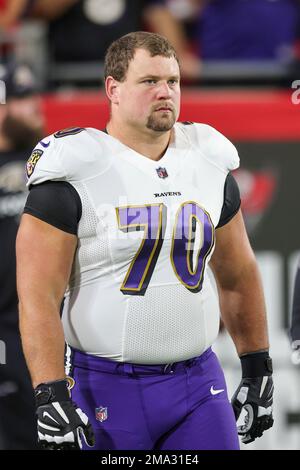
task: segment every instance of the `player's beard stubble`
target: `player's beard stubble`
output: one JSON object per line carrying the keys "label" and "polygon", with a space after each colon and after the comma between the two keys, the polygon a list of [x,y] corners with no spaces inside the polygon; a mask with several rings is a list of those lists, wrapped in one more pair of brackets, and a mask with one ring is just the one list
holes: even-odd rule
{"label": "player's beard stubble", "polygon": [[148,118],[146,125],[147,128],[157,132],[164,132],[168,131],[173,128],[174,125],[176,121],[176,118],[174,109],[172,109],[171,112],[161,113],[156,112],[158,111],[153,111]]}
{"label": "player's beard stubble", "polygon": [[43,135],[43,128],[39,126],[33,127],[18,119],[8,114],[3,121],[2,126],[2,130],[4,134],[13,144],[13,148],[18,151],[27,150],[32,148],[42,139]]}

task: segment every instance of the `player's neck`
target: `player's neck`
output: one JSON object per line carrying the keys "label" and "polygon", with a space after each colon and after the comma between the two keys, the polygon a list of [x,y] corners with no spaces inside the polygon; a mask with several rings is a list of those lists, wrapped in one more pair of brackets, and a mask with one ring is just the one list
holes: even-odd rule
{"label": "player's neck", "polygon": [[153,160],[158,161],[164,155],[169,143],[172,131],[164,132],[162,133],[146,131],[143,134],[140,130],[128,129],[123,126],[117,126],[114,122],[110,121],[106,127],[108,134],[117,139],[122,143],[137,152]]}

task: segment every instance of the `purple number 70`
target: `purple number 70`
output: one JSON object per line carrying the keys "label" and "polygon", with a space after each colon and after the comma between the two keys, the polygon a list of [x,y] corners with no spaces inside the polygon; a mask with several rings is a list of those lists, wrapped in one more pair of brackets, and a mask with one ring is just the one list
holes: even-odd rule
{"label": "purple number 70", "polygon": [[[192,292],[199,292],[202,287],[204,269],[206,260],[214,245],[214,228],[210,216],[203,208],[193,201],[189,201],[182,204],[177,212],[174,225],[170,258],[174,273],[182,284]],[[126,232],[144,229],[144,236],[142,242],[130,265],[120,289],[125,294],[144,295],[148,286],[156,264],[163,243],[167,216],[167,208],[163,203],[141,206],[129,206],[116,208],[119,229]],[[197,226],[200,231],[200,247],[193,262],[194,248]]]}

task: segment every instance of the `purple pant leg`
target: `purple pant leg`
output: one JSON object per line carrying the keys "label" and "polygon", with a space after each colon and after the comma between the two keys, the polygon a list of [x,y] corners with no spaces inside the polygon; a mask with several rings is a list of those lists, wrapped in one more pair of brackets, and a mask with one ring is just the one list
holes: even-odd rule
{"label": "purple pant leg", "polygon": [[93,427],[96,439],[96,444],[92,449],[83,443],[83,450],[135,450],[150,449],[154,446],[147,429],[140,400],[139,386],[136,381],[127,375],[114,374],[102,372],[75,367],[73,374],[75,385],[72,391],[72,399],[87,415]]}
{"label": "purple pant leg", "polygon": [[164,438],[156,448],[160,450],[239,450],[239,445],[235,422],[229,403],[225,400],[218,400],[217,403],[213,403],[213,400],[209,400],[199,407],[192,413],[178,426]]}
{"label": "purple pant leg", "polygon": [[228,399],[227,390],[224,375],[216,356],[213,352],[207,360],[202,363],[194,365],[191,369],[187,369],[187,376],[189,408],[189,413],[182,423],[168,433],[156,443],[156,448],[162,450],[239,450],[239,443],[235,419],[232,407]]}

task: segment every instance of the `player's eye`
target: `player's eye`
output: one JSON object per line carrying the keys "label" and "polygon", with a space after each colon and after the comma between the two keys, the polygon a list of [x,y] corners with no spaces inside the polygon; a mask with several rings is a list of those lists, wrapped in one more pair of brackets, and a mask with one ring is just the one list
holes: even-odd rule
{"label": "player's eye", "polygon": [[146,83],[152,85],[157,83],[157,80],[153,79],[147,79],[146,81],[145,79],[143,83]]}
{"label": "player's eye", "polygon": [[172,79],[168,81],[169,85],[174,85],[178,83],[178,80],[176,79]]}

